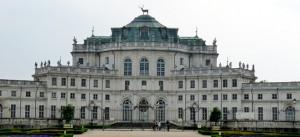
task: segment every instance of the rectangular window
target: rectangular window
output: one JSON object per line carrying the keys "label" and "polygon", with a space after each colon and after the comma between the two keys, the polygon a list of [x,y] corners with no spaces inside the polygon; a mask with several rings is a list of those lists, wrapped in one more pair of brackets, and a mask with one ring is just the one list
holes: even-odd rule
{"label": "rectangular window", "polygon": [[275,120],[273,121],[278,120],[278,108],[276,107],[272,107],[272,120]]}
{"label": "rectangular window", "polygon": [[75,78],[71,78],[71,83],[70,84],[71,86],[75,86]]}
{"label": "rectangular window", "polygon": [[237,79],[232,79],[232,87],[237,87]]}
{"label": "rectangular window", "polygon": [[61,78],[61,86],[66,86],[66,78]]}
{"label": "rectangular window", "polygon": [[109,64],[109,57],[105,57],[105,64]]}
{"label": "rectangular window", "polygon": [[44,105],[39,105],[39,118],[44,118]]}
{"label": "rectangular window", "polygon": [[227,100],[227,94],[223,94],[223,100]]}
{"label": "rectangular window", "polygon": [[228,87],[228,84],[226,79],[224,79],[223,82],[223,87]]}
{"label": "rectangular window", "polygon": [[56,106],[55,105],[51,105],[50,117],[52,118],[56,118]]}
{"label": "rectangular window", "polygon": [[81,119],[85,119],[85,107],[83,105],[80,110],[80,117]]}
{"label": "rectangular window", "polygon": [[193,101],[195,100],[195,96],[194,95],[190,95],[190,100]]}
{"label": "rectangular window", "polygon": [[70,93],[70,99],[75,99],[75,93]]}
{"label": "rectangular window", "polygon": [[292,99],[292,94],[291,93],[287,93],[287,99]]}
{"label": "rectangular window", "polygon": [[211,64],[210,61],[211,60],[206,60],[205,63],[206,66],[209,66]]}
{"label": "rectangular window", "polygon": [[11,109],[10,107],[11,113],[11,118],[15,118],[16,116],[16,105],[15,104],[11,104]]}
{"label": "rectangular window", "polygon": [[57,84],[57,78],[53,77],[55,78],[52,78],[52,86],[56,86]]}
{"label": "rectangular window", "polygon": [[105,96],[105,100],[109,101],[110,99],[110,95],[106,94]]}
{"label": "rectangular window", "polygon": [[232,115],[234,117],[232,117],[234,121],[236,119],[237,107],[232,107]]}
{"label": "rectangular window", "polygon": [[237,94],[232,94],[232,100],[237,100]]}
{"label": "rectangular window", "polygon": [[12,97],[16,97],[16,91],[11,91],[11,95]]}
{"label": "rectangular window", "polygon": [[213,96],[213,100],[217,101],[218,99],[218,95],[216,94],[214,95]]}
{"label": "rectangular window", "polygon": [[26,97],[30,97],[31,96],[31,92],[30,91],[26,91]]}
{"label": "rectangular window", "polygon": [[40,97],[44,97],[44,92],[40,92]]}
{"label": "rectangular window", "polygon": [[249,100],[249,94],[244,94],[244,100]]}
{"label": "rectangular window", "polygon": [[110,80],[105,80],[105,88],[110,88]]}
{"label": "rectangular window", "polygon": [[223,107],[223,120],[227,120],[228,111],[227,107]]}
{"label": "rectangular window", "polygon": [[272,94],[272,99],[277,99],[277,94]]}
{"label": "rectangular window", "polygon": [[202,120],[207,120],[207,108],[202,108]]}
{"label": "rectangular window", "polygon": [[162,91],[163,91],[163,81],[159,81],[159,90]]}
{"label": "rectangular window", "polygon": [[191,107],[190,110],[190,119],[191,121],[195,121],[195,114],[196,112],[194,107]]}
{"label": "rectangular window", "polygon": [[96,100],[98,99],[98,94],[93,94],[93,99]]}
{"label": "rectangular window", "polygon": [[61,95],[61,99],[65,99],[66,97],[65,98],[66,93],[62,92]]}
{"label": "rectangular window", "polygon": [[178,81],[178,88],[181,89],[183,88],[183,81]]}
{"label": "rectangular window", "polygon": [[81,87],[86,87],[86,79],[81,79]]}
{"label": "rectangular window", "polygon": [[202,80],[202,88],[207,88],[207,80]]}
{"label": "rectangular window", "polygon": [[258,120],[261,120],[259,121],[263,120],[263,107],[258,107]]}
{"label": "rectangular window", "polygon": [[202,100],[205,101],[207,100],[207,95],[202,95]]}
{"label": "rectangular window", "polygon": [[213,87],[216,88],[218,87],[218,80],[213,80]]}
{"label": "rectangular window", "polygon": [[147,85],[147,81],[143,80],[142,82],[142,86],[146,86]]}
{"label": "rectangular window", "polygon": [[30,105],[25,105],[25,118],[30,118]]}
{"label": "rectangular window", "polygon": [[78,64],[84,64],[84,59],[83,58],[79,58],[78,60]]}
{"label": "rectangular window", "polygon": [[92,113],[92,119],[97,119],[98,117],[98,107],[97,106],[93,106]]}
{"label": "rectangular window", "polygon": [[93,87],[96,87],[94,88],[98,87],[98,80],[94,80],[93,83]]}
{"label": "rectangular window", "polygon": [[181,119],[183,118],[183,108],[178,108],[178,118]]}
{"label": "rectangular window", "polygon": [[258,100],[262,100],[263,98],[263,94],[258,94]]}
{"label": "rectangular window", "polygon": [[190,83],[190,88],[195,88],[195,80],[191,80]]}
{"label": "rectangular window", "polygon": [[52,92],[51,95],[51,96],[54,100],[56,97],[56,92]]}
{"label": "rectangular window", "polygon": [[126,80],[125,83],[125,90],[129,90],[130,83],[131,82]]}
{"label": "rectangular window", "polygon": [[110,119],[109,108],[110,107],[105,107],[104,113],[105,119],[105,120],[109,120]]}
{"label": "rectangular window", "polygon": [[0,96],[2,96],[2,91],[0,89]]}
{"label": "rectangular window", "polygon": [[244,107],[244,112],[248,113],[249,111],[249,107]]}
{"label": "rectangular window", "polygon": [[182,58],[180,58],[180,65],[183,65],[184,63],[184,59]]}
{"label": "rectangular window", "polygon": [[86,94],[81,94],[81,99],[84,100],[86,99]]}
{"label": "rectangular window", "polygon": [[178,101],[182,101],[183,100],[183,96],[182,95],[178,95]]}

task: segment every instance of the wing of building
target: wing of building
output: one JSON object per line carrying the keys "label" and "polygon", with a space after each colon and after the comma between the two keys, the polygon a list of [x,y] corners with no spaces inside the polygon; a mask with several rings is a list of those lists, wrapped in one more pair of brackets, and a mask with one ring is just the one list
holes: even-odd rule
{"label": "wing of building", "polygon": [[153,17],[147,14],[138,16],[125,26],[111,29],[111,36],[97,36],[93,34],[80,43],[74,38],[72,54],[72,62],[64,65],[57,61],[57,67],[49,62],[36,63],[32,81],[12,80],[0,80],[0,126],[7,126],[16,125],[46,127],[61,124],[61,109],[68,104],[75,106],[75,113],[73,123],[78,125],[93,123],[99,125],[106,125],[128,123],[150,123],[154,121],[169,122],[178,126],[190,126],[196,124],[204,126],[209,125],[209,119],[211,111],[215,106],[222,111],[222,121],[224,126],[233,127],[262,128],[300,128],[299,105],[300,82],[272,82],[256,83],[254,66],[239,62],[237,67],[233,67],[231,63],[217,65],[218,53],[216,40],[210,45],[198,36],[182,37],[178,35],[178,28],[169,28],[161,24]]}

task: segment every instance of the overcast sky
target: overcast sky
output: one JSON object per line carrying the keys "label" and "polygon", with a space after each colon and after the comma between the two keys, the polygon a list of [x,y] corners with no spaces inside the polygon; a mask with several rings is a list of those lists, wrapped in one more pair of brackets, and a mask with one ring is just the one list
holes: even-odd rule
{"label": "overcast sky", "polygon": [[218,62],[226,64],[227,57],[234,67],[237,67],[239,61],[251,64],[255,64],[257,80],[278,81],[300,81],[300,0],[125,0],[26,0],[0,0],[0,79],[32,79],[31,75],[34,73],[34,61],[41,62],[49,59],[54,63],[61,58],[64,65],[69,59],[71,61],[72,39],[75,35],[80,43],[87,37],[91,35],[92,26],[95,26],[95,35],[111,35],[110,27],[120,27],[125,25],[131,21],[135,17],[142,14],[138,6],[143,5],[149,10],[149,14],[154,17],[161,23],[166,26],[179,28],[179,36],[194,36],[196,27],[198,28],[198,36],[206,40],[206,43],[211,44],[213,39],[217,38],[219,57]]}

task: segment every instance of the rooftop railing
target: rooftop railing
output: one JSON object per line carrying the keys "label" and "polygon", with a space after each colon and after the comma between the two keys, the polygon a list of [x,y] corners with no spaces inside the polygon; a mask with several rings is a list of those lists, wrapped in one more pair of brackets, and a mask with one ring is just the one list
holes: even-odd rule
{"label": "rooftop railing", "polygon": [[242,84],[242,88],[246,89],[250,89],[252,88],[256,89],[271,88],[277,88],[281,89],[279,88],[290,87],[299,87],[300,89],[300,82],[264,82],[260,83],[246,83]]}
{"label": "rooftop railing", "polygon": [[45,85],[46,83],[41,81],[37,81],[21,80],[12,80],[4,79],[0,79],[0,85],[17,85],[32,86]]}

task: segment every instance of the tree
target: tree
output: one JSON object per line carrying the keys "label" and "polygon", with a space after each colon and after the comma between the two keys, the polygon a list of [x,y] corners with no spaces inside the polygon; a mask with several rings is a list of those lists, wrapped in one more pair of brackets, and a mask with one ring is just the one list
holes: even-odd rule
{"label": "tree", "polygon": [[210,117],[210,121],[215,122],[215,126],[217,123],[218,122],[219,122],[221,118],[221,111],[216,107],[214,107],[212,112],[211,113]]}
{"label": "tree", "polygon": [[66,120],[66,123],[70,123],[71,119],[72,121],[74,117],[74,106],[70,105],[66,105],[68,106],[63,107],[62,112],[63,119]]}

